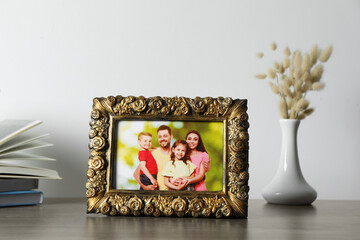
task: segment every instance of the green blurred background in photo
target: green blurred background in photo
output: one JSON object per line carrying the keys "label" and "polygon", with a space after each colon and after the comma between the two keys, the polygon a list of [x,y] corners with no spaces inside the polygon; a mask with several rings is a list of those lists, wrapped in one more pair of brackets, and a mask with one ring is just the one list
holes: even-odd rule
{"label": "green blurred background in photo", "polygon": [[189,131],[194,130],[198,131],[200,134],[207,152],[209,154],[211,161],[211,167],[208,173],[206,173],[205,183],[208,191],[222,191],[223,173],[223,143],[224,135],[223,122],[207,122],[193,121],[189,122],[185,121],[133,121],[119,121],[117,138],[116,163],[116,189],[139,189],[139,186],[132,176],[139,163],[138,157],[139,147],[137,140],[137,137],[140,132],[145,131],[152,134],[152,147],[160,147],[157,138],[157,130],[159,126],[166,125],[171,128],[173,136],[172,145],[174,141],[181,139],[185,140],[186,135]]}

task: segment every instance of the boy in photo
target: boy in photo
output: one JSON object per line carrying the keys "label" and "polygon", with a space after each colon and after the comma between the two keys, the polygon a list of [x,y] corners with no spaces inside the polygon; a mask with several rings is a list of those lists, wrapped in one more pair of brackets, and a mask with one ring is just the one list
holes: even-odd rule
{"label": "boy in photo", "polygon": [[[158,169],[157,164],[153,156],[149,150],[151,148],[152,136],[150,133],[146,132],[141,132],[138,136],[138,143],[140,147],[140,150],[138,156],[140,162],[139,166],[141,171],[140,172],[140,180],[142,184],[146,186],[151,185],[152,185],[156,186],[156,190],[158,188],[157,177]],[[141,186],[139,190],[144,190]]]}

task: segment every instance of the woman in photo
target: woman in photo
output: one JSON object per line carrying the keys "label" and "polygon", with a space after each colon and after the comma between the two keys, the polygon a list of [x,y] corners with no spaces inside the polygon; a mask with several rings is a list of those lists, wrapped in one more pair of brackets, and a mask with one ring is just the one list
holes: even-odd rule
{"label": "woman in photo", "polygon": [[208,153],[207,153],[200,135],[198,131],[193,130],[189,132],[188,132],[186,136],[186,141],[190,149],[190,153],[189,154],[191,162],[196,166],[194,177],[186,178],[188,181],[188,185],[191,184],[195,184],[195,191],[207,191],[206,185],[205,182],[205,173],[209,170],[210,160]]}

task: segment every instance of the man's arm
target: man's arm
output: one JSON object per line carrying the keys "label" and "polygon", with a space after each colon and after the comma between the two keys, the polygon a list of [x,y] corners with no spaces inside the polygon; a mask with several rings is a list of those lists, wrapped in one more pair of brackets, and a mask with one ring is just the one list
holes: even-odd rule
{"label": "man's arm", "polygon": [[156,179],[151,175],[149,171],[146,167],[146,162],[144,161],[140,161],[140,164],[139,164],[141,171],[143,171],[144,174],[149,178],[153,185],[157,186],[158,184]]}
{"label": "man's arm", "polygon": [[140,178],[140,166],[138,166],[135,170],[133,174],[134,179],[136,180],[142,189],[147,190],[155,190],[156,188],[156,186],[154,185],[143,185],[145,184],[141,183]]}

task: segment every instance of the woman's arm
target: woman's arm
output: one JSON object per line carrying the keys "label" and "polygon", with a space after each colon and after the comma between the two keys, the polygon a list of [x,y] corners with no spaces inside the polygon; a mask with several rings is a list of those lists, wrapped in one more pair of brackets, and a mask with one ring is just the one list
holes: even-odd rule
{"label": "woman's arm", "polygon": [[205,172],[208,172],[210,170],[210,166],[211,166],[210,160],[206,161],[207,160],[203,161],[202,161],[201,165],[205,167],[204,168]]}
{"label": "woman's arm", "polygon": [[191,176],[187,178],[189,180],[188,184],[191,184],[196,183],[204,179],[205,175],[206,171],[205,173],[205,169],[203,165],[204,164],[200,164],[200,170],[198,175],[196,176],[194,176],[194,174],[191,175],[195,177],[191,177]]}
{"label": "woman's arm", "polygon": [[202,159],[201,165],[205,166],[204,167],[205,173],[209,171],[210,169],[211,164],[210,163],[210,159],[208,154],[206,153],[204,153]]}
{"label": "woman's arm", "polygon": [[175,185],[170,182],[170,177],[166,176],[164,176],[164,182],[167,187],[171,189],[177,190],[181,190],[185,188],[187,185],[188,184],[187,181],[184,183],[180,183],[179,185]]}
{"label": "woman's arm", "polygon": [[183,179],[182,178],[178,178],[174,179],[175,178],[171,177],[169,178],[169,182],[175,185],[175,186],[179,185],[182,181]]}

